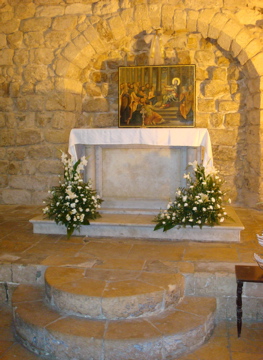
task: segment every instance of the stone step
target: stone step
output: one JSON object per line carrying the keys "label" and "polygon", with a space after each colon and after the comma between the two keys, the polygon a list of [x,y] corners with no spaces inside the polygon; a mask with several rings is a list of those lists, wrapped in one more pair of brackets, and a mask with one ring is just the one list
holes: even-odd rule
{"label": "stone step", "polygon": [[17,339],[30,350],[49,359],[67,360],[163,360],[174,359],[183,354],[193,350],[205,342],[214,328],[214,316],[216,308],[215,299],[202,297],[185,297],[178,306],[169,309],[160,314],[145,318],[118,320],[95,320],[62,314],[48,306],[44,300],[44,289],[21,284],[13,294],[14,326]]}
{"label": "stone step", "polygon": [[139,317],[153,315],[165,310],[171,305],[175,305],[179,303],[183,297],[184,293],[184,276],[178,273],[174,274],[163,274],[147,272],[122,270],[116,271],[93,269],[58,267],[50,267],[46,270],[45,279],[46,295],[50,305],[59,310],[68,312],[75,315],[99,319],[118,319]]}
{"label": "stone step", "polygon": [[[164,233],[162,230],[154,231],[153,215],[130,213],[120,213],[118,208],[117,213],[111,212],[103,213],[101,218],[91,221],[89,225],[85,225],[81,226],[80,231],[73,232],[76,236],[99,237],[130,238],[140,238],[145,239],[177,241],[186,240],[208,242],[240,242],[240,234],[244,227],[233,208],[226,207],[227,212],[231,219],[227,219],[224,223],[212,227],[203,226],[201,230],[198,226],[182,228],[174,228]],[[54,221],[45,219],[40,215],[30,220],[33,226],[33,233],[50,234],[57,234],[66,235],[66,230],[65,226],[57,225]]]}

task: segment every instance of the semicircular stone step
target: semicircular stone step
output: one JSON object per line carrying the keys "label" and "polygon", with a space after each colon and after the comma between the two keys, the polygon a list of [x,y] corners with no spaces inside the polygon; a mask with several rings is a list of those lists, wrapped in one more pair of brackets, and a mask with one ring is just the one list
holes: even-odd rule
{"label": "semicircular stone step", "polygon": [[135,271],[86,269],[82,268],[63,268],[51,267],[46,270],[45,277],[46,296],[51,306],[58,310],[80,316],[99,319],[116,319],[140,317],[152,315],[160,312],[168,308],[171,304],[175,305],[180,302],[184,294],[184,277],[180,274],[165,274]]}
{"label": "semicircular stone step", "polygon": [[20,285],[13,294],[14,324],[17,339],[30,350],[49,359],[66,360],[147,360],[167,360],[174,359],[183,354],[192,351],[206,341],[213,329],[215,322],[214,318],[216,303],[215,299],[202,297],[186,297],[176,308],[172,307],[160,314],[145,318],[118,320],[95,320],[62,314],[48,306],[43,299],[43,290],[27,285]]}

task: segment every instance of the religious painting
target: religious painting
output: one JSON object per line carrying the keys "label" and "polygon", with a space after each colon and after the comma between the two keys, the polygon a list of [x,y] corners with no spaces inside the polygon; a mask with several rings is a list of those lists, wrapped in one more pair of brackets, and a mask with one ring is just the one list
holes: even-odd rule
{"label": "religious painting", "polygon": [[195,127],[195,106],[196,99],[195,92],[195,65],[170,65],[152,66],[119,67],[119,127]]}

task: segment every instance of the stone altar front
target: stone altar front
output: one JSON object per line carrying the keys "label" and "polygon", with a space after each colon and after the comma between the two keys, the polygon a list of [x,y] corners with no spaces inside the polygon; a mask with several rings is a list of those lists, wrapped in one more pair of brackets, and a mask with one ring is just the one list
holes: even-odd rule
{"label": "stone altar front", "polygon": [[164,129],[151,129],[145,128],[127,129],[112,128],[108,129],[73,129],[70,134],[69,145],[69,152],[75,160],[84,155],[88,157],[88,163],[85,176],[85,180],[91,179],[93,186],[104,200],[103,208],[112,210],[123,209],[127,212],[130,208],[134,214],[136,208],[139,213],[152,211],[157,213],[160,208],[166,207],[168,201],[174,197],[175,190],[179,187],[185,185],[183,175],[187,170],[187,166],[190,161],[197,160],[206,164],[212,165],[212,153],[210,139],[207,129],[184,128]]}

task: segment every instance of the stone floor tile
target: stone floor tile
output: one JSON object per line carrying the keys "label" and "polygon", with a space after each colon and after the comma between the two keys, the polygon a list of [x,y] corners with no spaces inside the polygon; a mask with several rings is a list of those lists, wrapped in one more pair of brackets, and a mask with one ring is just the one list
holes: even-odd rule
{"label": "stone floor tile", "polygon": [[59,266],[72,267],[77,266],[81,267],[81,264],[83,264],[82,268],[83,267],[92,267],[96,263],[96,259],[93,258],[95,257],[89,256],[71,256],[58,254],[54,254],[56,255],[45,256],[41,262],[39,262],[43,265],[50,266]]}
{"label": "stone floor tile", "polygon": [[256,353],[251,354],[238,352],[232,352],[231,355],[231,360],[263,360],[263,354],[254,354]]}
{"label": "stone floor tile", "polygon": [[183,260],[188,261],[193,260],[197,261],[198,260],[219,261],[226,262],[232,261],[230,262],[238,262],[239,260],[238,255],[236,249],[233,249],[229,247],[224,247],[218,248],[214,246],[206,245],[208,246],[201,249],[196,247],[187,247],[183,256]]}
{"label": "stone floor tile", "polygon": [[12,341],[4,341],[0,340],[0,359],[2,354],[3,355],[7,350],[11,348],[11,346],[15,343]]}
{"label": "stone floor tile", "polygon": [[99,269],[101,270],[95,269],[86,269],[85,274],[86,277],[92,279],[103,280],[107,279],[108,282],[130,280],[132,280],[138,277],[140,273],[140,271],[120,270],[116,269],[110,270]]}
{"label": "stone floor tile", "polygon": [[34,245],[34,242],[26,241],[22,242],[16,241],[10,241],[3,239],[2,239],[0,243],[1,252],[3,252],[11,254],[18,254],[29,249],[30,248]]}
{"label": "stone floor tile", "polygon": [[193,352],[193,356],[194,354],[198,360],[232,360],[228,348],[228,343],[226,338],[218,337],[212,337],[209,341],[198,349]]}
{"label": "stone floor tile", "polygon": [[260,340],[252,340],[247,338],[243,338],[242,335],[240,338],[234,337],[230,338],[230,348],[232,352],[252,353],[260,354],[263,355],[263,344],[262,339]]}
{"label": "stone floor tile", "polygon": [[15,343],[1,356],[0,357],[1,360],[37,360],[41,359],[41,358],[34,354],[30,352],[24,348],[19,344]]}
{"label": "stone floor tile", "polygon": [[158,244],[151,244],[146,243],[142,244],[134,244],[129,254],[129,258],[138,259],[149,259],[154,260],[152,259],[178,261],[182,260],[182,257],[185,250],[185,246],[176,244],[164,243],[162,245]]}
{"label": "stone floor tile", "polygon": [[107,258],[109,259],[104,259],[94,264],[93,268],[96,269],[113,269],[118,270],[116,269],[133,270],[142,270],[146,261],[139,259],[115,259]]}
{"label": "stone floor tile", "polygon": [[126,243],[119,241],[121,242],[110,242],[92,241],[83,246],[81,250],[82,255],[83,253],[95,256],[99,258],[108,258],[110,257],[114,259],[115,258],[127,258],[127,257],[132,246],[131,244]]}

